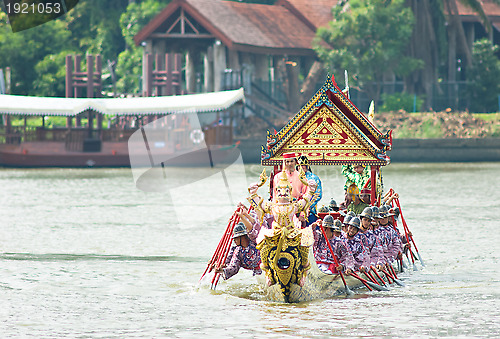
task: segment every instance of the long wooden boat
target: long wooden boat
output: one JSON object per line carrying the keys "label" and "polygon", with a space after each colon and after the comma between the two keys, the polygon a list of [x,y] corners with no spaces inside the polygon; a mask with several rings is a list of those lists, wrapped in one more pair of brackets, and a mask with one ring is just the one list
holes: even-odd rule
{"label": "long wooden boat", "polygon": [[[155,152],[155,159],[170,159],[166,166],[205,166],[196,152],[187,152],[190,146],[193,150],[199,150],[201,145],[213,153],[216,158],[221,158],[235,146],[232,139],[233,106],[244,99],[244,93],[242,89],[232,91],[164,97],[95,99],[77,98],[46,98],[10,95],[0,95],[0,166],[9,167],[130,167],[132,160],[135,166],[151,166],[151,158],[146,154],[142,159],[140,153]],[[50,116],[65,117],[66,125],[57,127],[47,126],[45,118]],[[156,127],[155,133],[161,132],[160,139],[147,140],[151,125]],[[26,121],[41,117],[41,126],[33,127]],[[25,124],[14,126],[11,121],[16,118],[21,118]],[[130,142],[131,137],[137,132],[140,136],[138,143]],[[134,160],[130,157],[139,154]],[[103,126],[106,119],[108,126]],[[209,124],[214,120],[217,124]]]}
{"label": "long wooden boat", "polygon": [[[282,170],[283,155],[290,152],[307,156],[310,165],[345,165],[356,164],[369,165],[371,169],[371,204],[376,205],[381,199],[382,191],[380,183],[380,167],[389,164],[390,160],[386,152],[391,149],[392,143],[391,130],[383,135],[368,118],[350,101],[348,92],[340,89],[332,76],[289,122],[277,133],[268,132],[266,146],[262,146],[261,161],[262,166],[273,166],[271,178]],[[319,271],[313,257],[309,259],[311,265],[304,286],[299,288],[298,281],[307,269],[299,265],[301,261],[299,252],[292,249],[294,242],[287,240],[289,245],[283,251],[271,241],[260,246],[262,261],[271,264],[269,270],[277,282],[268,288],[269,294],[278,299],[287,302],[296,302],[328,297],[345,291],[343,279],[336,275],[327,275]],[[344,277],[347,285],[353,288],[359,287],[362,283],[352,277]],[[278,265],[281,258],[289,265]]]}
{"label": "long wooden boat", "polygon": [[[261,165],[266,166],[274,166],[269,183],[273,183],[273,176],[281,172],[285,152],[307,156],[310,165],[369,165],[371,169],[371,205],[379,206],[383,192],[380,167],[390,164],[389,156],[385,153],[392,147],[392,131],[382,134],[368,117],[364,114],[350,101],[348,91],[339,89],[333,77],[331,77],[289,122],[280,131],[272,133],[268,131],[266,144],[261,147]],[[261,228],[257,246],[260,251],[262,265],[265,272],[259,279],[268,298],[275,301],[291,303],[333,297],[364,286],[363,282],[351,276],[324,273],[319,270],[312,252],[312,230],[308,227],[300,230],[294,227],[278,224],[269,232]],[[275,211],[276,217],[282,220],[284,211],[288,211],[287,207],[274,207],[274,203],[263,204],[264,198],[257,195],[256,190],[268,180],[264,170],[260,178],[260,183],[249,188],[251,207],[261,211]],[[230,236],[232,232],[230,228],[238,220],[236,210],[210,263],[223,263],[231,241]],[[213,278],[212,288],[217,284],[217,279]],[[338,211],[334,217],[341,219]]]}

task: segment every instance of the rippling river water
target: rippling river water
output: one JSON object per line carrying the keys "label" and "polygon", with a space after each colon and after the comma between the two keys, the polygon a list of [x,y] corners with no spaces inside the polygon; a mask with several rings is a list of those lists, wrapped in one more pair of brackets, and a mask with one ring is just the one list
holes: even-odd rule
{"label": "rippling river water", "polygon": [[[500,332],[499,218],[500,214],[500,163],[469,163],[465,164],[393,164],[383,170],[385,189],[392,187],[400,193],[403,212],[427,267],[399,275],[407,287],[394,287],[388,292],[361,292],[350,298],[341,297],[292,305],[264,301],[260,288],[249,272],[244,271],[228,281],[220,281],[216,292],[198,281],[221,236],[227,222],[227,215],[219,211],[219,201],[215,197],[220,188],[206,184],[198,195],[180,202],[194,216],[188,223],[177,221],[179,201],[184,195],[165,193],[145,193],[135,188],[130,169],[0,169],[0,337],[73,338],[233,337],[241,338],[351,337],[498,337]],[[341,201],[343,181],[338,169],[315,168],[324,184],[324,205],[331,198]],[[256,179],[262,168],[255,165],[245,167],[249,182]],[[177,175],[186,177],[193,174],[197,169],[177,169]]]}

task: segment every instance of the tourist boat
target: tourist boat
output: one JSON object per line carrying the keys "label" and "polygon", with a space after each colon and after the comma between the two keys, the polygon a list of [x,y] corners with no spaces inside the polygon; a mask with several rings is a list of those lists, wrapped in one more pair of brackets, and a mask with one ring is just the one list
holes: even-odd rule
{"label": "tourist boat", "polygon": [[[382,197],[382,190],[380,168],[389,164],[390,159],[386,152],[392,149],[392,131],[382,134],[368,117],[364,114],[352,103],[347,90],[341,91],[332,76],[288,123],[280,131],[273,133],[268,131],[266,144],[261,151],[261,165],[266,166],[273,166],[270,181],[275,174],[281,171],[284,153],[293,153],[307,156],[310,165],[341,165],[358,164],[369,165],[371,169],[371,205],[379,205]],[[263,262],[269,263],[269,268],[275,284],[268,286],[263,275],[259,279],[267,296],[272,300],[286,302],[299,302],[332,297],[364,286],[365,282],[351,276],[325,274],[318,269],[311,250],[306,254],[299,250],[299,240],[277,236],[270,240],[267,237],[258,246]],[[298,284],[304,269],[301,265],[303,255],[308,255],[311,266],[302,287]],[[222,243],[230,246],[231,241],[221,242],[211,262],[224,262],[224,250],[220,249]],[[232,233],[228,230],[237,220],[234,214],[224,234],[226,237]],[[260,186],[268,179],[261,176]],[[212,287],[217,284],[218,278],[213,278]],[[337,211],[333,218],[343,218]]]}
{"label": "tourist boat", "polygon": [[[130,167],[132,161],[135,166],[158,166],[162,164],[168,166],[198,166],[200,157],[197,151],[206,150],[216,159],[224,158],[225,154],[234,152],[235,144],[232,139],[233,107],[238,108],[235,104],[244,100],[243,89],[230,91],[174,96],[119,98],[48,98],[11,95],[0,95],[0,115],[4,126],[0,127],[0,166],[9,167]],[[47,117],[63,117],[64,125],[56,127],[49,126]],[[41,119],[39,126],[33,127],[28,123],[33,117]],[[13,126],[12,121],[17,117],[25,121],[21,125]]]}

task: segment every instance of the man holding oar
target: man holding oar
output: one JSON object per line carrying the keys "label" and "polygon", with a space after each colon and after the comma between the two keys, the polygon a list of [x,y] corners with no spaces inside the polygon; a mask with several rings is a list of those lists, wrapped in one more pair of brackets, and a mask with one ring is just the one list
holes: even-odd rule
{"label": "man holding oar", "polygon": [[359,271],[364,272],[366,269],[370,261],[370,258],[361,241],[361,238],[358,233],[360,229],[360,225],[361,221],[358,217],[353,217],[349,222],[349,226],[347,230],[346,236],[347,240],[346,242],[349,249],[355,261],[354,267],[355,271]]}
{"label": "man holding oar", "polygon": [[[319,269],[325,273],[330,274],[338,274],[338,272],[345,270],[346,274],[352,273],[354,266],[354,259],[345,246],[341,239],[341,227],[342,223],[337,219],[335,221],[331,215],[326,215],[322,222],[320,218],[310,226],[314,228],[314,237],[313,252]],[[325,238],[319,226],[321,222],[327,238]],[[339,266],[336,265],[333,255],[334,255],[338,258]],[[328,240],[334,253],[332,254],[327,243]]]}
{"label": "man holding oar", "polygon": [[262,273],[260,266],[261,260],[259,251],[256,248],[256,239],[259,231],[259,227],[252,227],[252,220],[249,220],[243,216],[242,220],[245,220],[248,225],[241,221],[235,226],[232,239],[233,238],[235,244],[231,248],[224,265],[216,268],[216,273],[221,273],[224,279],[226,280],[238,273],[240,268],[252,270],[254,275],[258,275]]}
{"label": "man holding oar", "polygon": [[366,207],[360,215],[361,220],[360,227],[359,236],[363,245],[369,254],[370,260],[369,267],[373,266],[384,265],[385,263],[384,252],[379,239],[371,229],[373,217],[373,211],[371,207]]}
{"label": "man holding oar", "polygon": [[383,232],[385,232],[386,248],[385,256],[387,260],[387,264],[392,264],[394,261],[402,251],[403,249],[401,238],[389,221],[389,217],[394,214],[389,214],[389,206],[384,205],[379,208],[378,222]]}

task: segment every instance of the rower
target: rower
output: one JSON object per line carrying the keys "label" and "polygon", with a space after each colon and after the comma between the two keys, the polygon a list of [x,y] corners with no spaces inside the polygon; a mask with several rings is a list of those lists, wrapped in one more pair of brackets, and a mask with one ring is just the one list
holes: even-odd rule
{"label": "rower", "polygon": [[243,222],[239,222],[234,228],[233,234],[232,238],[235,244],[232,247],[229,252],[224,265],[216,268],[215,272],[221,273],[224,280],[226,280],[237,274],[241,268],[252,270],[254,275],[259,275],[263,272],[260,267],[261,259],[259,251],[256,248],[256,240],[258,233],[254,227],[249,233],[247,228]]}
{"label": "rower", "polygon": [[355,216],[354,212],[350,211],[344,216],[342,227],[342,235],[345,239],[346,236],[347,230],[348,229],[350,220]]}
{"label": "rower", "polygon": [[361,241],[361,239],[358,233],[360,229],[360,219],[357,217],[353,217],[349,222],[349,226],[346,235],[347,241],[347,245],[355,261],[354,267],[355,271],[359,271],[364,272],[369,264],[370,258]]}
{"label": "rower", "polygon": [[389,212],[390,207],[386,205],[382,205],[379,209],[378,221],[383,231],[387,235],[385,236],[386,242],[385,255],[387,259],[387,263],[390,264],[399,256],[403,249],[400,235],[396,232],[393,226],[389,221],[389,217],[395,215]]}
{"label": "rower", "polygon": [[[337,218],[335,221],[331,215],[326,215],[322,222],[319,218],[312,226],[318,226],[321,222],[327,238],[326,240],[320,228],[316,228],[314,231],[314,236],[313,253],[320,270],[328,274],[337,274],[342,271],[346,270],[347,275],[351,273],[354,267],[354,260],[352,256],[341,239],[341,227],[342,223]],[[339,262],[339,266],[337,266],[326,241],[329,241],[332,249]]]}
{"label": "rower", "polygon": [[352,194],[353,198],[351,203],[347,208],[348,211],[352,211],[357,215],[361,214],[364,209],[370,205],[366,203],[361,200],[359,192],[356,188]]}
{"label": "rower", "polygon": [[361,221],[359,234],[363,245],[368,252],[370,257],[370,267],[373,266],[382,265],[385,263],[384,256],[384,252],[379,240],[378,236],[374,233],[372,229],[373,211],[371,207],[366,207],[363,211],[359,216]]}

